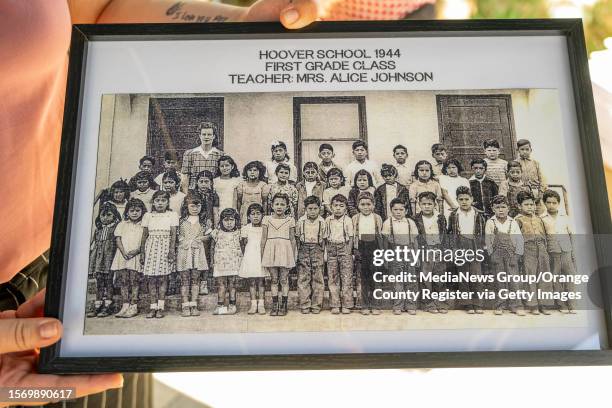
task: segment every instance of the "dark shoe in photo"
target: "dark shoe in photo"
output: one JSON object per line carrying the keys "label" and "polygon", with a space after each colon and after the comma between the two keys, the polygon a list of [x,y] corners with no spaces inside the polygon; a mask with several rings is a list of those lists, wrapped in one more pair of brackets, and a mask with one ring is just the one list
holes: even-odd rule
{"label": "dark shoe in photo", "polygon": [[200,312],[197,306],[191,306],[190,309],[190,315],[193,316],[200,316]]}
{"label": "dark shoe in photo", "polygon": [[311,308],[310,310],[312,314],[320,314],[320,309],[318,308]]}
{"label": "dark shoe in photo", "polygon": [[156,314],[156,310],[158,309],[150,309],[147,315],[146,314],[146,318],[155,318]]}
{"label": "dark shoe in photo", "polygon": [[163,309],[157,309],[155,316],[155,318],[163,318],[165,315]]}
{"label": "dark shoe in photo", "polygon": [[106,306],[105,304],[101,309],[99,313],[97,315],[98,318],[102,318],[106,317],[110,315],[110,310],[109,312],[110,305]]}

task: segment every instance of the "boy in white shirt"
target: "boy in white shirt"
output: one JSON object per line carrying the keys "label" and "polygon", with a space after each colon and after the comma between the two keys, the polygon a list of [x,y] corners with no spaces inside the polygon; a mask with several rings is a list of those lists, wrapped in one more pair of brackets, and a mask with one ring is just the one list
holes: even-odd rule
{"label": "boy in white shirt", "polygon": [[[418,246],[417,242],[418,230],[414,221],[406,216],[407,209],[407,205],[405,201],[399,198],[393,198],[390,203],[390,217],[382,224],[382,231],[383,241],[385,249],[400,247],[408,247],[411,249],[416,250]],[[388,263],[389,274],[397,276],[408,274],[416,276],[415,267],[407,262],[402,262],[395,260]],[[416,314],[417,302],[407,299],[395,299],[393,305],[393,314],[400,315],[404,310],[412,315]],[[415,277],[414,282],[395,282],[392,289],[397,293],[410,291],[414,293],[418,293],[419,287],[418,282]]]}
{"label": "boy in white shirt", "polygon": [[[551,269],[554,275],[574,275],[576,270],[574,262],[574,258],[572,237],[573,233],[570,225],[568,215],[559,215],[559,205],[561,200],[559,194],[553,190],[546,190],[543,194],[543,201],[548,213],[542,217],[546,233],[547,247],[550,259]],[[556,305],[561,313],[566,313],[575,314],[575,302],[572,298],[564,302],[559,300],[556,301]],[[553,291],[558,293],[561,292],[573,292],[575,284],[571,283],[553,282]]]}
{"label": "boy in white shirt", "polygon": [[359,212],[353,216],[352,220],[355,237],[354,241],[355,255],[355,270],[359,272],[357,280],[359,284],[355,285],[362,289],[357,291],[357,295],[361,297],[361,314],[366,315],[371,313],[377,315],[381,313],[379,302],[374,299],[373,293],[377,286],[373,278],[373,256],[376,249],[382,248],[381,232],[382,228],[382,220],[380,216],[374,213],[374,198],[372,194],[368,192],[361,192],[357,198]]}
{"label": "boy in white shirt", "polygon": [[352,150],[355,160],[348,164],[344,172],[344,175],[351,188],[353,184],[355,173],[360,170],[363,169],[369,172],[373,176],[375,186],[379,186],[382,182],[379,172],[380,170],[377,163],[368,159],[368,145],[363,141],[359,140],[352,143]]}
{"label": "boy in white shirt", "polygon": [[502,315],[505,307],[511,312],[520,316],[526,315],[520,307],[520,302],[516,299],[512,299],[504,300],[500,299],[500,290],[506,290],[509,292],[516,292],[521,289],[520,283],[512,281],[508,282],[501,282],[497,278],[499,272],[505,272],[508,277],[520,275],[518,263],[520,257],[522,257],[524,249],[524,243],[522,234],[519,224],[512,218],[508,216],[509,210],[509,205],[506,196],[499,195],[492,198],[492,204],[494,215],[486,222],[485,229],[485,240],[488,253],[490,257],[491,272],[495,277],[496,289],[495,314]]}
{"label": "boy in white shirt", "polygon": [[351,220],[346,213],[348,205],[348,201],[346,197],[340,194],[336,194],[331,200],[331,214],[326,220],[328,236],[326,245],[327,256],[328,285],[330,297],[331,314],[338,314],[341,312],[349,315],[353,306],[353,289],[352,285],[353,265],[352,251],[354,235],[353,224]]}

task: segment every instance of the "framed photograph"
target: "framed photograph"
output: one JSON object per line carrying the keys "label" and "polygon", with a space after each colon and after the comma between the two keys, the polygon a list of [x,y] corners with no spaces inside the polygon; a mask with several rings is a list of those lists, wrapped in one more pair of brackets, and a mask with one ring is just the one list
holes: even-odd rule
{"label": "framed photograph", "polygon": [[46,306],[46,313],[64,323],[62,342],[41,351],[40,371],[58,373],[92,372],[566,365],[611,364],[610,217],[581,20],[506,20],[502,21],[426,21],[318,23],[300,31],[287,31],[278,24],[85,25],[73,28]]}

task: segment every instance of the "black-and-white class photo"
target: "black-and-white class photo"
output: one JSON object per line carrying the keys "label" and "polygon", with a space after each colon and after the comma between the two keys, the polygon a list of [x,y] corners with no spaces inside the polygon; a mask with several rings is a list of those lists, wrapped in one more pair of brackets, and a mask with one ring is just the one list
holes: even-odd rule
{"label": "black-and-white class photo", "polygon": [[[446,91],[400,91],[201,94],[113,94],[103,95],[89,261],[85,334],[128,334],[380,330],[530,327],[581,324],[575,299],[520,296],[491,300],[459,296],[487,289],[503,293],[572,292],[572,287],[528,279],[545,271],[555,275],[573,275],[576,268],[571,236],[574,228],[567,197],[571,192],[564,144],[557,142],[563,133],[557,91],[550,88]],[[484,257],[459,263],[427,259],[413,263],[396,260],[377,266],[376,251],[400,247],[436,251],[457,248],[479,251]],[[461,281],[457,276],[497,276],[501,271],[508,279]],[[416,280],[387,279],[391,276],[417,276]],[[409,296],[424,291],[432,297]],[[434,275],[445,279],[422,279]]]}

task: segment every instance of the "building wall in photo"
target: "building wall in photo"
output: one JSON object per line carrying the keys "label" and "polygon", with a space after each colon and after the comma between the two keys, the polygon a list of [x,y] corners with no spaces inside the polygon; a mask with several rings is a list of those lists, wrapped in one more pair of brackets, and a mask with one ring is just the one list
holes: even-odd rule
{"label": "building wall in photo", "polygon": [[[532,156],[540,162],[550,184],[564,184],[571,194],[565,162],[578,152],[566,152],[562,143],[560,112],[556,90],[535,89],[529,90],[410,92],[405,91],[345,93],[274,93],[207,95],[158,95],[107,95],[103,97],[96,192],[120,178],[129,178],[138,171],[138,160],[148,152],[147,148],[150,98],[165,98],[223,97],[223,150],[232,156],[241,168],[250,160],[270,160],[270,146],[273,141],[282,140],[287,144],[290,156],[294,159],[294,97],[365,96],[366,133],[370,148],[370,158],[380,163],[393,162],[392,148],[399,143],[408,147],[410,164],[422,159],[432,160],[430,146],[440,141],[438,110],[436,100],[436,95],[490,95],[503,94],[511,96],[514,133],[514,141],[524,138],[531,140],[534,152]],[[344,129],[333,128],[347,123],[331,105],[329,115],[318,115],[325,124],[316,128],[328,128],[330,134],[341,134]],[[192,148],[199,144],[198,131],[194,131]],[[473,156],[483,156],[482,148],[473,150]],[[341,162],[350,158],[350,153],[343,153]],[[167,133],[172,137],[172,128]],[[323,106],[318,111],[326,111]]]}

